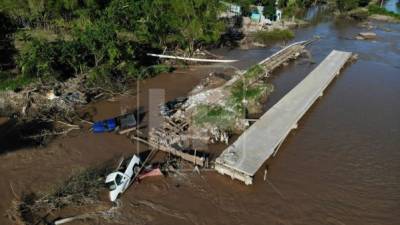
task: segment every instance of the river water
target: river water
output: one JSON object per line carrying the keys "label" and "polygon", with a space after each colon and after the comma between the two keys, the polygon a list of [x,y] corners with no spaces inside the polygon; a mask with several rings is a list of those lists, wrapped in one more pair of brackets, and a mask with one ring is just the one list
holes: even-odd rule
{"label": "river water", "polygon": [[[400,33],[400,24],[387,24],[376,22],[372,31],[377,33],[378,37],[377,41],[364,41],[354,40],[354,35],[367,30],[353,22],[345,21],[324,21],[315,26],[299,29],[296,33],[296,40],[306,40],[318,35],[321,39],[307,48],[311,53],[312,59],[301,59],[275,72],[272,81],[276,88],[265,106],[265,111],[274,104],[300,81],[334,49],[355,52],[359,57],[356,62],[347,66],[340,75],[325,92],[323,97],[314,105],[301,121],[298,129],[291,133],[279,151],[278,155],[269,162],[268,182],[262,180],[264,170],[256,175],[254,186],[244,187],[236,182],[218,175],[209,175],[211,197],[218,199],[219,203],[199,212],[206,217],[213,207],[222,217],[216,217],[213,224],[251,224],[381,224],[391,225],[400,224]],[[243,61],[236,65],[242,68],[246,64],[253,64],[268,55],[276,49],[256,49],[248,51],[234,50],[224,54],[229,58],[239,58]]]}
{"label": "river water", "polygon": [[[354,225],[400,225],[400,25],[375,22],[372,31],[377,33],[378,39],[374,41],[362,41],[353,39],[355,35],[366,29],[353,22],[325,20],[315,25],[297,30],[295,41],[309,39],[319,35],[319,40],[307,47],[312,57],[301,58],[274,72],[272,79],[275,89],[264,106],[266,111],[298,83],[334,49],[357,53],[359,57],[357,61],[347,66],[300,122],[298,128],[292,132],[281,147],[276,157],[268,162],[268,179],[263,181],[263,169],[256,174],[254,185],[248,186],[211,171],[204,171],[200,175],[189,173],[182,177],[151,178],[129,189],[122,198],[121,223],[130,224],[296,224],[319,225],[323,224]],[[58,139],[45,148],[39,149],[28,148],[0,156],[1,196],[0,208],[3,214],[10,206],[14,191],[20,193],[30,190],[44,190],[58,181],[63,180],[76,168],[95,165],[117,154],[130,154],[136,150],[126,137],[110,134],[93,135],[86,131],[81,131],[76,134]],[[163,74],[143,82],[141,88],[142,94],[151,88],[165,88],[167,100],[186,93],[213,69],[209,68],[204,70],[186,69],[173,74]],[[239,59],[233,66],[244,69],[277,51],[281,46],[246,50],[216,50],[215,53],[223,54],[226,58]],[[98,104],[96,120],[119,114],[121,103],[107,101]],[[134,98],[122,100],[134,108]],[[104,222],[89,221],[75,224],[98,224]],[[1,217],[0,223],[10,224],[6,217]]]}

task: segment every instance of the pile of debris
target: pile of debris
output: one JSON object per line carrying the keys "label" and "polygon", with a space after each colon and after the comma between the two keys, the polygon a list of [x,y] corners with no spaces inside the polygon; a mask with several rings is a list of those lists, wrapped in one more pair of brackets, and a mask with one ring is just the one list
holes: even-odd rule
{"label": "pile of debris", "polygon": [[84,85],[86,77],[82,75],[70,79],[64,82],[55,81],[45,84],[41,82],[34,83],[19,91],[8,91],[0,92],[0,117],[11,117],[25,120],[40,119],[54,119],[71,120],[69,119],[75,112],[75,106],[86,104],[89,96],[96,94],[94,90],[87,89]]}
{"label": "pile of debris", "polygon": [[160,128],[151,130],[149,136],[149,142],[153,147],[179,156],[198,165],[204,166],[205,158],[207,154],[201,152],[201,148],[206,146],[211,143],[221,142],[228,144],[230,136],[235,133],[240,133],[249,126],[246,116],[250,113],[255,113],[261,110],[262,103],[273,90],[273,86],[268,81],[269,74],[275,69],[290,60],[298,57],[303,52],[305,45],[309,42],[297,42],[283,49],[244,72],[236,74],[230,79],[219,86],[210,88],[207,84],[213,82],[203,82],[193,90],[191,95],[187,98],[180,98],[167,103],[161,107],[161,114],[163,115],[164,121]]}
{"label": "pile of debris", "polygon": [[104,182],[103,178],[110,170],[109,164],[98,168],[91,168],[77,173],[68,178],[67,180],[53,190],[46,193],[37,193],[33,192],[19,196],[15,194],[17,199],[13,203],[13,207],[8,212],[8,217],[16,224],[49,224],[53,221],[58,218],[56,215],[60,210],[67,209],[78,209],[81,214],[84,211],[91,211],[94,209],[100,209],[104,210],[110,207],[110,203],[106,202],[100,200],[99,193],[104,187]]}

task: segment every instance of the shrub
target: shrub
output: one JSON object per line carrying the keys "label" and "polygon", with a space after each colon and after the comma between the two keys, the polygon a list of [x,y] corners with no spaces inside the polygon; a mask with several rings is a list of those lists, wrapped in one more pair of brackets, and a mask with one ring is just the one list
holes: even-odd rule
{"label": "shrub", "polygon": [[368,10],[370,15],[377,14],[389,16],[400,20],[400,14],[395,13],[387,10],[384,8],[379,7],[378,5],[372,4],[368,6]]}
{"label": "shrub", "polygon": [[7,74],[5,73],[7,72],[0,72],[0,90],[15,90],[19,89],[32,82],[35,79],[25,76],[21,75]]}
{"label": "shrub", "polygon": [[54,46],[49,45],[47,42],[36,39],[34,39],[26,45],[25,45],[17,59],[17,63],[21,71],[23,76],[32,77],[46,77],[55,74],[54,67],[53,62],[54,64],[54,57],[57,55]]}
{"label": "shrub", "polygon": [[364,8],[359,8],[355,9],[349,12],[348,15],[352,18],[358,20],[363,20],[367,19],[369,14],[368,12],[369,11]]}
{"label": "shrub", "polygon": [[261,65],[257,64],[251,67],[245,72],[243,76],[244,78],[247,82],[248,83],[252,82],[252,80],[257,79],[258,79],[265,74],[265,70],[264,69]]}
{"label": "shrub", "polygon": [[254,34],[254,40],[258,42],[266,44],[272,42],[283,41],[287,41],[294,38],[294,33],[291,31],[287,29],[275,29],[271,31],[259,31]]}

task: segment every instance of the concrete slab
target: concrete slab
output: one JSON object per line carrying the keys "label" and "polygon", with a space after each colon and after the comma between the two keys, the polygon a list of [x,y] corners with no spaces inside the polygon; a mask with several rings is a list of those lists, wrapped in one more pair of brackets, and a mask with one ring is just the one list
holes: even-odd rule
{"label": "concrete slab", "polygon": [[252,179],[254,175],[267,159],[270,158],[279,147],[291,130],[297,127],[297,123],[317,99],[322,95],[324,91],[352,55],[352,53],[333,50],[310,74],[288,93],[256,122],[248,129],[216,159],[215,168],[219,173],[229,175],[234,179],[238,179],[247,184],[252,184]]}

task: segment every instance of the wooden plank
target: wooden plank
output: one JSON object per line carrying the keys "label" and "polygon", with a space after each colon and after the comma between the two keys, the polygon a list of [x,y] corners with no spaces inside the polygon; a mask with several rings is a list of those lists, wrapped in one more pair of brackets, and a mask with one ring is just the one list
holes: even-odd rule
{"label": "wooden plank", "polygon": [[203,157],[196,156],[182,151],[177,150],[171,147],[171,148],[164,146],[159,145],[161,146],[155,146],[156,148],[167,153],[169,153],[175,156],[179,157],[196,165],[203,167],[205,164],[206,159]]}

